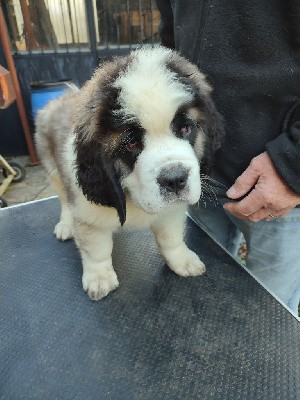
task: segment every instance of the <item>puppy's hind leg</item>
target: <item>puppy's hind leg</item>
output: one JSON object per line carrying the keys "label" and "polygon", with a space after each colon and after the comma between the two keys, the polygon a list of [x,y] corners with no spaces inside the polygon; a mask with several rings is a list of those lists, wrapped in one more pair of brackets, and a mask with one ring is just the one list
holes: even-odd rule
{"label": "puppy's hind leg", "polygon": [[73,221],[72,216],[68,202],[67,195],[62,181],[57,173],[52,172],[50,175],[50,180],[56,191],[58,195],[61,205],[61,212],[60,219],[59,223],[55,226],[54,233],[57,239],[64,241],[73,238]]}
{"label": "puppy's hind leg", "polygon": [[170,210],[165,214],[159,217],[159,219],[153,224],[152,229],[162,256],[165,258],[169,268],[179,275],[184,276],[195,276],[203,274],[205,271],[205,265],[194,252],[189,249],[183,241],[186,217],[185,213],[187,208],[184,206],[179,206],[171,210]]}

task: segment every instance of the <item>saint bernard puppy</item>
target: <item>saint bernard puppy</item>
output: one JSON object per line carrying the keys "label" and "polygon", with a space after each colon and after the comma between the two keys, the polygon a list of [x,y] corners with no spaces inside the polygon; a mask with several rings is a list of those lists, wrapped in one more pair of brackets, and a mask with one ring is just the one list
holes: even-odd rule
{"label": "saint bernard puppy", "polygon": [[222,121],[210,97],[211,89],[202,73],[193,65],[173,51],[159,46],[146,46],[128,55],[103,64],[96,70],[93,76],[80,90],[69,92],[51,102],[39,112],[36,124],[36,143],[39,156],[57,191],[61,202],[61,218],[54,231],[58,240],[66,240],[73,237],[81,253],[83,268],[82,286],[92,300],[99,300],[118,287],[119,283],[112,262],[113,232],[122,226],[129,228],[140,228],[151,227],[161,253],[171,270],[182,276],[197,276],[205,272],[205,267],[196,254],[189,249],[184,242],[184,231],[187,206],[198,202],[201,194],[200,174],[206,174],[211,167],[213,154],[220,146],[223,135]]}

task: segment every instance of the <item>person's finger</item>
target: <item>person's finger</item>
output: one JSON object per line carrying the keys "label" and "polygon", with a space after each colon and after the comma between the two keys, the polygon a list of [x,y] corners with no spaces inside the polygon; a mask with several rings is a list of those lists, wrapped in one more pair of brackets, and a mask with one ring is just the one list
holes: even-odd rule
{"label": "person's finger", "polygon": [[231,202],[224,204],[224,209],[239,218],[244,219],[258,211],[262,208],[266,208],[266,204],[259,191],[254,188],[244,199],[236,203]]}
{"label": "person's finger", "polygon": [[287,215],[292,209],[293,208],[287,208],[279,211],[269,210],[268,211],[268,215],[264,218],[266,221],[270,221],[274,219],[281,218]]}
{"label": "person's finger", "polygon": [[227,192],[227,196],[230,198],[235,199],[241,197],[251,190],[251,188],[253,188],[257,181],[260,175],[260,173],[259,169],[256,164],[255,159],[253,159],[250,164],[248,168],[239,176],[235,182],[229,189]]}
{"label": "person's finger", "polygon": [[265,208],[261,208],[261,209],[252,214],[247,217],[248,220],[252,222],[258,222],[262,220],[270,220],[274,218],[270,216],[270,211]]}
{"label": "person's finger", "polygon": [[274,219],[280,218],[288,213],[291,210],[276,210],[278,211],[268,209],[263,207],[264,208],[262,208],[256,212],[248,216],[248,220],[254,222],[258,222],[262,220],[270,221]]}
{"label": "person's finger", "polygon": [[291,210],[291,208],[286,209],[282,210],[271,210],[264,207],[252,214],[244,218],[252,222],[258,222],[262,220],[268,221],[268,222],[278,218],[281,218],[288,214]]}
{"label": "person's finger", "polygon": [[289,212],[293,210],[293,208],[290,208],[283,210],[279,215],[280,218],[285,217]]}

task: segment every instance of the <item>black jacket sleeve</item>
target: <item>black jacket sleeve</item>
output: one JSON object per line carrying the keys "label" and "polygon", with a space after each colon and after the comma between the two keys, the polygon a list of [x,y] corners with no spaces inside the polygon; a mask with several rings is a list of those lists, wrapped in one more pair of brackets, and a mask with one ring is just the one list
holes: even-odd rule
{"label": "black jacket sleeve", "polygon": [[[236,1],[225,2],[218,0],[213,8],[207,7],[208,1],[185,1],[157,0],[157,5],[161,15],[159,30],[161,42],[164,46],[178,49],[183,56],[196,64],[208,77],[214,88],[214,99],[226,122],[227,136],[226,144],[215,168],[217,174],[227,185],[231,185],[247,166],[253,157],[266,149],[280,175],[293,191],[300,194],[300,102],[294,104],[287,114],[282,127],[278,119],[272,119],[276,111],[272,108],[273,104],[281,104],[280,114],[299,96],[299,67],[292,55],[300,45],[300,26],[299,22],[300,0],[294,0],[283,10],[277,2],[268,1],[272,8],[272,23],[262,31],[255,30],[257,23],[256,18],[250,19],[246,16],[259,10],[259,21],[269,17],[265,14],[266,6],[261,2],[243,2],[236,11]],[[251,123],[257,104],[256,95],[264,97],[264,93],[273,93],[266,108],[271,110],[266,118],[262,113],[259,121],[255,120]],[[287,66],[282,70],[297,71],[297,74],[287,74],[285,87],[276,87],[276,79],[283,81],[281,66],[277,61],[277,52],[285,61]],[[189,28],[193,24],[202,27],[195,46],[189,46],[190,34]],[[239,108],[239,100],[247,97],[254,100],[253,106]],[[269,62],[275,74],[272,80],[263,67],[265,60]],[[222,10],[228,12],[227,16],[230,21],[235,21],[236,29],[229,30]],[[261,126],[269,129],[262,131],[258,130],[249,144],[249,137],[253,132],[253,127]],[[263,32],[267,35],[268,54],[262,44]],[[234,71],[241,59],[245,60],[245,69]],[[186,34],[175,30],[187,24]],[[198,43],[210,43],[210,46],[206,45],[204,51]],[[223,46],[222,37],[226,34],[226,46]],[[238,29],[242,25],[241,37],[237,36]],[[248,143],[241,151],[239,144]],[[224,76],[227,82],[222,90]],[[254,65],[253,52],[257,53]],[[245,86],[245,76],[250,84]],[[233,95],[230,85],[236,89]],[[218,51],[222,44],[221,57]],[[189,47],[196,48],[190,53]],[[250,20],[256,24],[249,25]],[[228,92],[232,97],[228,98]]]}
{"label": "black jacket sleeve", "polygon": [[161,18],[159,26],[159,33],[161,40],[161,44],[165,46],[173,49],[175,48],[174,31],[173,13],[172,9],[171,2],[170,0],[157,0],[156,3],[161,15]]}
{"label": "black jacket sleeve", "polygon": [[277,170],[289,187],[296,193],[300,194],[300,102],[297,102],[292,108],[287,115],[283,124],[283,131],[277,138],[266,145],[267,151]]}

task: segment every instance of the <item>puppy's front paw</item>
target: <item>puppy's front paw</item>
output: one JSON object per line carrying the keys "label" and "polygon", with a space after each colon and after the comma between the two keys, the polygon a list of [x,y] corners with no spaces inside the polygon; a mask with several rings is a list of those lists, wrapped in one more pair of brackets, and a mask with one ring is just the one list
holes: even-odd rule
{"label": "puppy's front paw", "polygon": [[96,301],[101,299],[108,295],[108,293],[117,288],[119,284],[116,274],[112,267],[110,269],[106,268],[100,271],[94,272],[84,272],[82,278],[83,288],[87,293],[90,299]]}
{"label": "puppy's front paw", "polygon": [[55,226],[54,233],[54,234],[58,240],[64,241],[72,238],[73,236],[73,229],[71,224],[66,223],[62,222],[60,222]]}
{"label": "puppy's front paw", "polygon": [[65,240],[72,239],[73,235],[73,229],[72,224],[70,224],[63,222],[60,221],[55,227],[53,232],[56,237],[56,239],[64,241]]}
{"label": "puppy's front paw", "polygon": [[199,258],[196,254],[185,246],[183,246],[179,249],[171,251],[166,258],[169,268],[179,275],[184,277],[189,276],[195,276],[202,275],[205,271],[205,266],[203,262]]}

